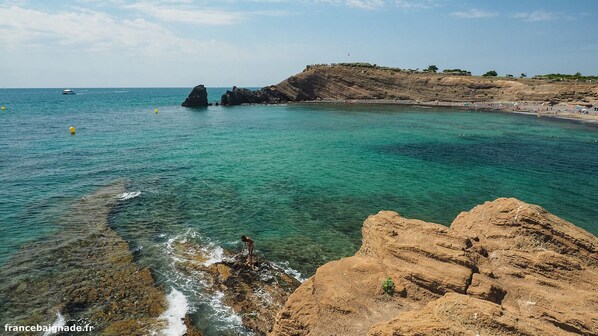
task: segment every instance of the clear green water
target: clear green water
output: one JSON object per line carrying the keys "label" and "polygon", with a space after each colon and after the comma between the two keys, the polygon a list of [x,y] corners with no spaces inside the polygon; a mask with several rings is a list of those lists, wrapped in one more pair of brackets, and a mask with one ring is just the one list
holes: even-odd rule
{"label": "clear green water", "polygon": [[[239,236],[244,233],[255,239],[257,253],[310,276],[321,263],[354,253],[360,246],[360,227],[366,217],[381,210],[395,210],[405,216],[448,225],[457,214],[496,197],[515,197],[540,206],[597,235],[598,229],[598,127],[513,114],[386,106],[250,106],[225,108],[187,109],[179,106],[191,89],[178,89],[79,89],[76,96],[64,96],[56,89],[0,90],[0,104],[8,108],[0,114],[0,266],[23,244],[56,233],[57,223],[72,201],[117,179],[126,179],[129,191],[141,191],[140,196],[121,203],[111,216],[111,226],[130,242],[139,263],[154,268],[160,283],[178,288],[185,287],[185,279],[177,278],[168,267],[164,249],[170,239],[193,236],[198,240],[231,249],[240,249]],[[205,326],[215,319],[216,312],[195,315],[198,324]],[[210,89],[210,100],[216,101],[224,89]],[[77,126],[77,136],[69,136],[68,126]]]}

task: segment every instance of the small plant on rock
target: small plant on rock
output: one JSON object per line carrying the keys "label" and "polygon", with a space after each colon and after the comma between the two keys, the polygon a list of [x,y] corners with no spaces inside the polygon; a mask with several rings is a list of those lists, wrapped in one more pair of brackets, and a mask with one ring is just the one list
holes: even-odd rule
{"label": "small plant on rock", "polygon": [[392,296],[395,292],[395,285],[393,280],[391,277],[387,277],[383,283],[382,284],[382,288],[384,292],[385,293]]}

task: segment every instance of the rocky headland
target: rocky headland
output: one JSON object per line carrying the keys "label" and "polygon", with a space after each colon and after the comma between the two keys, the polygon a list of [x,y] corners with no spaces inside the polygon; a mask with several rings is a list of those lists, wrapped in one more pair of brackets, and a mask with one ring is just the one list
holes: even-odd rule
{"label": "rocky headland", "polygon": [[[590,104],[598,102],[598,84],[589,82],[559,81],[513,78],[473,76],[462,76],[451,74],[424,72],[416,72],[376,66],[353,66],[349,64],[339,64],[337,65],[317,65],[309,66],[302,72],[292,76],[277,84],[255,91],[247,90],[241,95],[235,95],[233,90],[224,95],[222,101],[222,105],[237,105],[245,103],[270,103],[327,100],[394,100],[426,102],[488,102],[527,101],[580,104]],[[230,99],[231,94],[237,99]]]}
{"label": "rocky headland", "polygon": [[271,335],[530,335],[598,335],[598,252],[598,239],[591,234],[549,213],[541,207],[510,198],[502,198],[476,207],[470,211],[461,213],[449,227],[402,217],[397,212],[383,211],[369,218],[364,222],[362,246],[354,256],[327,263],[321,267],[291,295],[279,313]]}
{"label": "rocky headland", "polygon": [[292,76],[275,85],[268,86],[258,90],[243,89],[235,87],[224,94],[221,99],[221,105],[300,103],[367,103],[438,106],[485,110],[497,110],[515,112],[530,112],[552,117],[580,119],[598,121],[598,83],[587,81],[563,81],[540,79],[473,76],[449,73],[419,72],[371,65],[357,64],[316,65],[307,66],[303,72]]}

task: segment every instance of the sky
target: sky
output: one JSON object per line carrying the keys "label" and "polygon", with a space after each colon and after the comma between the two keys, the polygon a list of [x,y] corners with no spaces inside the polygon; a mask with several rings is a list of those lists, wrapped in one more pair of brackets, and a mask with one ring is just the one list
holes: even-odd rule
{"label": "sky", "polygon": [[407,69],[422,69],[435,64],[440,70],[459,68],[479,75],[493,69],[500,75],[525,73],[530,77],[537,74],[578,72],[588,75],[598,75],[598,0],[258,0],[220,0],[216,1],[170,0],[40,0],[0,0],[0,87],[190,87],[201,84],[211,87],[240,86],[257,87],[275,84],[303,70],[307,64],[350,62],[363,62]]}

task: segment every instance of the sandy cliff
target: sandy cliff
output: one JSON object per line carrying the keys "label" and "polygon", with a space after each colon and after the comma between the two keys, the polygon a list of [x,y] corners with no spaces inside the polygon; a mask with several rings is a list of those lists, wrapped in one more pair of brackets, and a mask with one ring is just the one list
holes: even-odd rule
{"label": "sandy cliff", "polygon": [[[405,218],[394,212],[385,211],[370,217],[364,222],[362,247],[354,256],[325,264],[290,296],[277,318],[272,335],[598,335],[598,329],[598,268],[597,237],[549,213],[540,207],[512,199],[497,199],[460,214],[449,227]],[[385,294],[381,285],[388,276],[396,283],[394,295]]]}
{"label": "sandy cliff", "polygon": [[552,82],[545,80],[464,76],[430,73],[413,73],[378,67],[359,67],[343,65],[320,65],[307,67],[302,73],[292,76],[276,85],[252,92],[230,91],[223,96],[222,105],[236,105],[244,103],[275,103],[287,101],[344,100],[378,99],[391,100],[409,100],[427,102],[437,101],[448,102],[496,102],[501,101],[566,102],[574,104],[591,104],[598,101],[598,84],[582,82]]}

